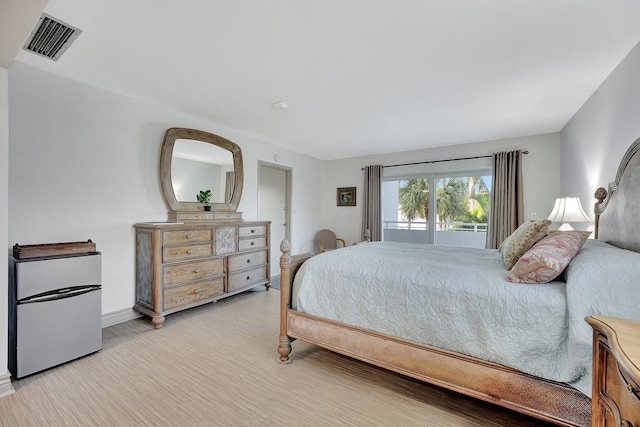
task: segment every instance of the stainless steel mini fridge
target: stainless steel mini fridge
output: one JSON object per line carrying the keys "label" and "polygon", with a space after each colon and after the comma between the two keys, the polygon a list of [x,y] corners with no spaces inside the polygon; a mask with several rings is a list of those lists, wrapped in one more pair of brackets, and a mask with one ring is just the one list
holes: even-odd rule
{"label": "stainless steel mini fridge", "polygon": [[102,346],[101,293],[101,255],[98,251],[80,255],[25,259],[9,258],[9,370],[15,378],[20,378],[100,350]]}

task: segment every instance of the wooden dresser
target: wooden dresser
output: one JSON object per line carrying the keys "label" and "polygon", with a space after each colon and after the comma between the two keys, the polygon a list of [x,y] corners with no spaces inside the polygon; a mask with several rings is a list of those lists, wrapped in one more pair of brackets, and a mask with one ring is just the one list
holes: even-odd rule
{"label": "wooden dresser", "polygon": [[150,317],[156,328],[161,327],[166,315],[233,295],[261,285],[269,286],[269,240],[270,222],[227,221],[205,222],[187,223],[139,223],[134,225],[136,232],[136,300],[134,308],[142,314]]}
{"label": "wooden dresser", "polygon": [[640,427],[640,322],[610,317],[593,315],[585,319],[591,325],[594,331],[593,367],[592,422],[592,426]]}

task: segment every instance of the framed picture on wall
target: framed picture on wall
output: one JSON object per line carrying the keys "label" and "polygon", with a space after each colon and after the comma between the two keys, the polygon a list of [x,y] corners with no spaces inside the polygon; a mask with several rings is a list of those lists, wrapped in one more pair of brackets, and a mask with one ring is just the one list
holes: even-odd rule
{"label": "framed picture on wall", "polygon": [[338,187],[337,190],[337,206],[356,206],[356,187]]}

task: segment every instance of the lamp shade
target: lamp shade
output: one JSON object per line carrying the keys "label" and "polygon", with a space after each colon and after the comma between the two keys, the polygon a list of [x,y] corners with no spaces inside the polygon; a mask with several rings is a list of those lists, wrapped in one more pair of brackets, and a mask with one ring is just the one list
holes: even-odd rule
{"label": "lamp shade", "polygon": [[576,222],[590,222],[590,220],[582,208],[579,197],[562,197],[556,199],[554,207],[551,213],[547,218],[553,222],[558,222],[563,223],[560,229],[567,228],[571,228],[567,223]]}

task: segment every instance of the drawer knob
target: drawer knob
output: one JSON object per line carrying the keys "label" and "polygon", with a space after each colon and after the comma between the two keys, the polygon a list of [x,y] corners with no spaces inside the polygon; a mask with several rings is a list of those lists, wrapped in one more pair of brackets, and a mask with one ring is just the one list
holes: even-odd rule
{"label": "drawer knob", "polygon": [[256,230],[252,229],[251,228],[250,233],[254,234],[252,233],[255,233],[255,231]]}
{"label": "drawer knob", "polygon": [[248,275],[246,278],[247,281],[251,279],[250,275],[249,277]]}
{"label": "drawer knob", "polygon": [[247,259],[246,262],[249,263],[252,261],[249,259]]}
{"label": "drawer knob", "polygon": [[198,288],[194,290],[195,295],[196,294],[199,294],[203,291],[199,288]]}
{"label": "drawer knob", "polygon": [[191,239],[192,238],[192,234],[190,233],[189,232],[186,236],[187,239]]}
{"label": "drawer knob", "polygon": [[188,251],[187,249],[187,254],[192,254],[193,252],[190,248]]}
{"label": "drawer knob", "polygon": [[255,242],[252,241],[250,244],[251,246],[255,245]]}
{"label": "drawer knob", "polygon": [[200,271],[200,268],[196,268],[195,270],[194,268],[194,273],[200,273],[201,269]]}

